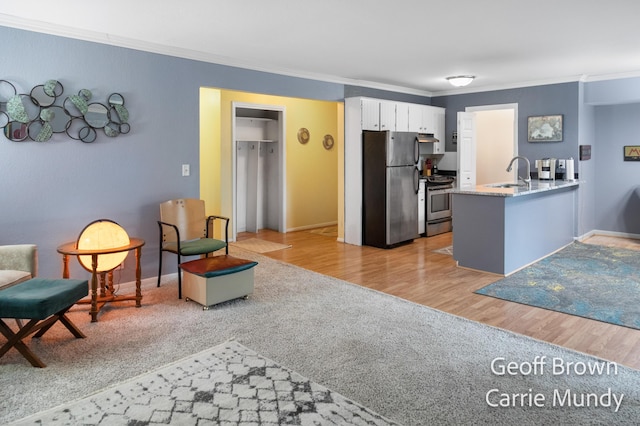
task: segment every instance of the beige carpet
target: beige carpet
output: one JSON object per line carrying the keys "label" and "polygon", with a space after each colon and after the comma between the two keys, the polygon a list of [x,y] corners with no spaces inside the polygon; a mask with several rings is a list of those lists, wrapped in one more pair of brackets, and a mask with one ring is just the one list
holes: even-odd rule
{"label": "beige carpet", "polygon": [[[5,425],[29,415],[80,399],[233,339],[253,351],[377,413],[407,426],[442,425],[637,425],[640,414],[640,372],[620,365],[616,371],[580,375],[579,367],[604,365],[598,359],[436,310],[287,264],[244,250],[231,248],[230,255],[257,261],[254,292],[247,298],[226,302],[205,311],[198,304],[177,299],[177,275],[166,276],[158,289],[155,277],[144,278],[142,307],[136,309],[133,302],[109,303],[101,310],[98,322],[92,323],[86,305],[75,305],[67,315],[88,337],[76,340],[61,323],[53,326],[42,338],[27,338],[26,343],[47,365],[46,369],[34,368],[13,348],[0,358],[0,424]],[[498,368],[512,361],[524,369],[502,376],[491,371],[494,359]],[[570,406],[568,391],[573,399],[597,394],[597,406]],[[513,400],[514,407],[493,407],[501,394],[525,396]],[[528,374],[525,368],[542,359],[547,360],[543,372]],[[552,359],[567,367],[567,374],[552,374]],[[173,385],[179,381],[164,376],[156,381],[155,386]],[[180,400],[183,394],[161,397],[168,405]],[[542,407],[528,403],[540,394],[546,398]],[[122,283],[122,294],[133,292],[133,283]],[[209,400],[210,392],[198,393],[199,404]],[[614,404],[613,395],[625,395],[619,407]],[[555,395],[561,396],[564,406],[553,405]],[[102,407],[115,402],[97,398]],[[131,405],[139,413],[144,414],[144,406]],[[161,424],[160,418],[147,424]],[[201,383],[194,380],[189,386]]]}
{"label": "beige carpet", "polygon": [[251,251],[257,253],[264,253],[290,248],[291,245],[282,244],[254,238],[244,240],[230,243],[230,246],[232,246]]}

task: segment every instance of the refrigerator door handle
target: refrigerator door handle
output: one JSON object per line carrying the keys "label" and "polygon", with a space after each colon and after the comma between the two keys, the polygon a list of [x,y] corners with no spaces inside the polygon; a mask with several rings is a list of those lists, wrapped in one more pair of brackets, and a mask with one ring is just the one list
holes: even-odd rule
{"label": "refrigerator door handle", "polygon": [[414,164],[417,164],[419,161],[419,142],[417,136],[414,141]]}
{"label": "refrigerator door handle", "polygon": [[420,172],[418,168],[416,167],[415,166],[414,173],[414,189],[416,194],[418,194],[419,190],[420,180]]}

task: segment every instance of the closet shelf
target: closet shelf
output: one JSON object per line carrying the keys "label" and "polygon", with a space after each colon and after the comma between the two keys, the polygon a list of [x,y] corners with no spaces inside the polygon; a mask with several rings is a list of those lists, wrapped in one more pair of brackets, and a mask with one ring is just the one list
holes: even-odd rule
{"label": "closet shelf", "polygon": [[270,118],[256,117],[250,117],[236,116],[236,119],[239,120],[244,120],[253,121],[251,120],[258,121],[267,121],[272,122],[277,120],[275,120]]}

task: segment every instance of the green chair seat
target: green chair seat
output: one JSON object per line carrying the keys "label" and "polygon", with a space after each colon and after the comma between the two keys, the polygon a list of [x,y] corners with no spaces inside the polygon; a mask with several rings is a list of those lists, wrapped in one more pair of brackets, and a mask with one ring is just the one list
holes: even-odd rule
{"label": "green chair seat", "polygon": [[[180,242],[180,254],[184,256],[198,255],[213,252],[222,249],[226,247],[226,243],[220,240],[208,238],[202,238],[200,239]],[[177,242],[169,242],[164,244],[164,250],[177,253],[178,247]]]}

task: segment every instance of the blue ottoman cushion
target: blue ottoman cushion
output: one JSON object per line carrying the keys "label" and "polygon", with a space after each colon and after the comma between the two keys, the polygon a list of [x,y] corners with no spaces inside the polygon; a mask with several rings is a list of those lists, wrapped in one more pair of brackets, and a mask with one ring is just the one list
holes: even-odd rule
{"label": "blue ottoman cushion", "polygon": [[43,320],[56,313],[67,308],[88,295],[88,280],[35,278],[0,291],[0,318],[9,318],[36,319]]}

